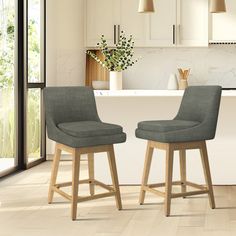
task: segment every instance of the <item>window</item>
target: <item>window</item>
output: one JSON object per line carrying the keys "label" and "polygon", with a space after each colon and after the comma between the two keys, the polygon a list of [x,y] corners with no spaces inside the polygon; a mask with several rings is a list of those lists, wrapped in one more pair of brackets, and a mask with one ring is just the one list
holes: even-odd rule
{"label": "window", "polygon": [[42,104],[42,91],[45,86],[45,0],[0,0],[0,176],[3,176],[14,171],[32,166],[40,162],[45,160],[45,128]]}

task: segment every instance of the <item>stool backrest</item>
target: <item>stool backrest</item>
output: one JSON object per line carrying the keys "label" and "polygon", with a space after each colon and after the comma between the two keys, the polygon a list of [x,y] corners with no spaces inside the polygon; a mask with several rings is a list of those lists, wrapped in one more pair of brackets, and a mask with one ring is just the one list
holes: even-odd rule
{"label": "stool backrest", "polygon": [[203,126],[205,132],[208,132],[208,135],[214,137],[215,135],[216,128],[218,117],[220,103],[221,97],[221,92],[222,88],[219,86],[189,86],[185,91],[181,104],[180,108],[176,117],[174,118],[177,120],[181,120],[200,121]]}
{"label": "stool backrest", "polygon": [[46,122],[49,128],[50,125],[56,125],[60,123],[68,122],[85,121],[100,121],[99,117],[98,117],[96,105],[93,90],[88,87],[48,87],[44,89],[44,98],[46,118]]}

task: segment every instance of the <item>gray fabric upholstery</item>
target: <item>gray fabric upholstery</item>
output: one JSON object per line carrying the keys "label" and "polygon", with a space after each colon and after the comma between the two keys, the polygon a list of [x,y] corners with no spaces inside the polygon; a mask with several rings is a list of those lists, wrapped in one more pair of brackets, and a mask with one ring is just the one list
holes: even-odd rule
{"label": "gray fabric upholstery", "polygon": [[110,124],[94,121],[80,121],[78,122],[60,123],[58,126],[62,131],[68,134],[73,136],[82,138],[99,136],[108,135],[114,135],[122,133],[122,127],[117,125]]}
{"label": "gray fabric upholstery", "polygon": [[176,120],[161,120],[159,121],[145,121],[141,122],[138,124],[138,128],[143,130],[159,132],[163,132],[174,131],[189,128],[193,127],[199,124],[199,122],[195,121]]}
{"label": "gray fabric upholstery", "polygon": [[191,86],[186,89],[182,100],[180,108],[177,115],[173,120],[165,121],[150,121],[140,122],[136,131],[136,137],[144,139],[167,143],[176,142],[183,142],[194,141],[209,140],[215,137],[216,128],[221,97],[221,86]]}
{"label": "gray fabric upholstery", "polygon": [[126,135],[123,131],[121,126],[111,124],[103,123],[98,116],[97,111],[93,90],[87,87],[48,87],[44,89],[44,97],[46,120],[47,130],[49,138],[57,142],[76,148],[102,145],[106,145],[125,142],[126,140]]}

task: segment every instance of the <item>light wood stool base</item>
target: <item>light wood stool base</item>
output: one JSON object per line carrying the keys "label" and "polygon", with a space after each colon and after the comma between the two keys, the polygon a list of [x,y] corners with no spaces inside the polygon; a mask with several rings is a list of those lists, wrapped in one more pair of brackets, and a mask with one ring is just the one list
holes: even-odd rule
{"label": "light wood stool base", "polygon": [[[139,203],[143,204],[144,202],[146,190],[157,195],[165,198],[165,215],[168,216],[170,215],[171,201],[172,198],[185,197],[195,195],[204,194],[208,194],[211,208],[214,209],[215,207],[215,203],[212,185],[210,170],[206,145],[205,141],[196,142],[176,143],[161,143],[152,141],[148,141],[146,154],[144,168],[142,183],[140,194]],[[187,181],[186,176],[186,149],[199,149],[200,151],[203,168],[206,182],[206,186],[204,186]],[[165,183],[152,184],[148,184],[148,178],[150,170],[154,148],[161,149],[166,151],[166,174]],[[181,180],[172,182],[173,168],[173,159],[175,150],[178,150],[180,155],[180,172]],[[172,185],[181,185],[181,193],[172,193]],[[187,186],[189,186],[198,189],[196,190],[187,192]],[[160,187],[165,187],[165,192],[160,191],[155,188]]]}
{"label": "light wood stool base", "polygon": [[[114,150],[113,145],[98,146],[94,147],[84,148],[73,148],[57,143],[55,149],[55,155],[53,161],[51,177],[49,189],[48,200],[49,205],[53,200],[53,196],[54,192],[56,192],[71,202],[71,216],[72,220],[76,220],[77,214],[77,203],[80,202],[102,198],[106,197],[115,196],[117,209],[121,211],[122,206],[120,194],[118,178],[116,166]],[[99,152],[107,152],[110,169],[112,179],[113,187],[109,186],[99,181],[94,179],[94,154]],[[61,152],[61,151],[65,151],[71,153],[73,157],[72,164],[72,182],[56,183]],[[79,180],[80,162],[80,156],[83,154],[88,154],[88,160],[89,178],[84,180]],[[84,196],[82,197],[78,196],[78,188],[79,184],[89,184],[90,190],[90,196]],[[104,193],[95,194],[94,188],[97,184],[99,186],[108,191]],[[61,188],[71,186],[72,186],[72,195],[70,195],[61,190]]]}

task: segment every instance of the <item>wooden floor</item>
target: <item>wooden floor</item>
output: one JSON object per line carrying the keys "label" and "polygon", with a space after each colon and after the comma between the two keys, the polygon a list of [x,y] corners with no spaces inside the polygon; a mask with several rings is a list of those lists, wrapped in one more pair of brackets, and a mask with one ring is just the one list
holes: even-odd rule
{"label": "wooden floor", "polygon": [[[50,236],[55,235],[59,236],[63,235],[72,236],[76,235],[85,236],[155,236],[236,236],[236,187],[214,187],[217,207],[214,211],[209,208],[208,200],[206,196],[186,198],[187,199],[174,199],[172,202],[172,217],[165,218],[163,213],[163,199],[147,193],[147,204],[142,206],[137,205],[140,187],[121,187],[124,210],[120,211],[116,210],[114,197],[82,203],[78,204],[78,220],[73,222],[70,217],[70,205],[61,197],[55,194],[55,199],[56,203],[51,205],[47,205],[47,194],[49,181],[51,162],[46,162],[32,169],[10,177],[0,182],[0,236]],[[63,162],[59,178],[62,180],[69,180],[71,175],[71,162]],[[86,165],[86,161],[82,165],[82,176],[87,176]],[[88,190],[86,185],[79,189],[84,193]]]}

